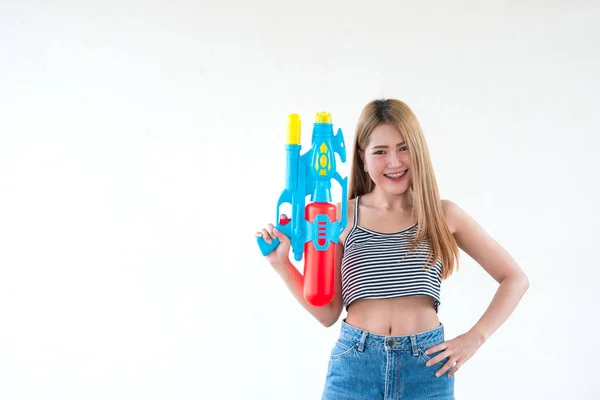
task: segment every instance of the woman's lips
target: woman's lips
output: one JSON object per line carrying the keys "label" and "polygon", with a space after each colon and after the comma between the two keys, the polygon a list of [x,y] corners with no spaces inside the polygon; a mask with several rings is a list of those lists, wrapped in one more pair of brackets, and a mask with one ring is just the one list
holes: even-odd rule
{"label": "woman's lips", "polygon": [[398,177],[392,177],[388,175],[390,175],[397,176],[397,172],[396,174],[384,174],[385,177],[393,182],[398,182],[402,181],[407,174],[408,170],[405,170],[403,174],[404,175],[402,175]]}

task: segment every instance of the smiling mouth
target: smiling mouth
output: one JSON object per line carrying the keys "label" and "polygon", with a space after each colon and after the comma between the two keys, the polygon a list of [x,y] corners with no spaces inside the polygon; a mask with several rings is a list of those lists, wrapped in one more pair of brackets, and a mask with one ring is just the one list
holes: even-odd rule
{"label": "smiling mouth", "polygon": [[392,174],[385,174],[383,175],[389,178],[396,179],[401,177],[405,175],[407,171],[407,170],[401,172]]}

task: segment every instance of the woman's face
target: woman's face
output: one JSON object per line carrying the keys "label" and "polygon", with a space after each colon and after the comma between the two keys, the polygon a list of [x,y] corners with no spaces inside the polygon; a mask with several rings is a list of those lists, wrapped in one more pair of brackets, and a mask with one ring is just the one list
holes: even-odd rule
{"label": "woman's face", "polygon": [[371,135],[369,143],[363,154],[363,161],[368,170],[368,173],[377,187],[393,194],[400,194],[408,190],[412,178],[410,169],[411,167],[411,157],[406,144],[402,135],[395,126],[386,124],[376,127]]}

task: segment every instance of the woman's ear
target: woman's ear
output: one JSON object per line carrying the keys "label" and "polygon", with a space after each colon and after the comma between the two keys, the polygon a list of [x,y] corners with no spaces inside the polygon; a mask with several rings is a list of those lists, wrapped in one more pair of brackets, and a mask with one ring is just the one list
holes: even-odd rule
{"label": "woman's ear", "polygon": [[359,149],[358,152],[360,158],[363,164],[364,166],[365,164],[364,153],[365,155],[364,151]]}

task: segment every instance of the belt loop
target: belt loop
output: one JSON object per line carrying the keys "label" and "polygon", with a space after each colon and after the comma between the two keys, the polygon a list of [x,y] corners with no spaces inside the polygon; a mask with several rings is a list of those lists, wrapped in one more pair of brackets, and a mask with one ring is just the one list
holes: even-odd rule
{"label": "belt loop", "polygon": [[362,352],[364,351],[364,347],[368,333],[367,331],[363,331],[358,347],[358,349],[361,353]]}
{"label": "belt loop", "polygon": [[410,335],[411,347],[412,347],[413,355],[413,356],[417,356],[418,354],[418,349],[417,345],[416,336],[414,335]]}

